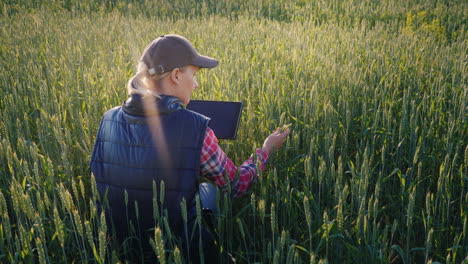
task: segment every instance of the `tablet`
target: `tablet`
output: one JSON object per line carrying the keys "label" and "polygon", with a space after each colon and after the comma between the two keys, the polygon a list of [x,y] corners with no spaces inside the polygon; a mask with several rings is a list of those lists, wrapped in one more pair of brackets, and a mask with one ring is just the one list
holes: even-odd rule
{"label": "tablet", "polygon": [[187,109],[201,114],[207,117],[211,118],[209,126],[214,132],[218,139],[236,139],[238,127],[242,110],[242,102],[220,101],[192,100],[191,99],[189,103],[186,107]]}

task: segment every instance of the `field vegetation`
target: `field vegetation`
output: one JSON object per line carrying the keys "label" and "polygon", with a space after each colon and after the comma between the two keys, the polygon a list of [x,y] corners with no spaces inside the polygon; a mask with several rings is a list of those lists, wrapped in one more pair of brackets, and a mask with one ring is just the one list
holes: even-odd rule
{"label": "field vegetation", "polygon": [[[278,126],[291,123],[292,132],[284,149],[273,156],[260,179],[245,197],[232,201],[222,193],[218,194],[221,214],[215,227],[224,264],[228,258],[245,263],[468,263],[468,160],[467,51],[466,23],[468,8],[467,1],[353,0],[349,1],[217,0],[131,1],[63,0],[31,1],[5,0],[0,6],[0,263],[108,263],[140,261],[138,252],[128,252],[128,244],[114,245],[105,240],[108,227],[96,208],[97,192],[88,165],[100,118],[105,111],[122,103],[127,98],[126,83],[135,72],[139,56],[148,42],[161,34],[176,33],[186,36],[201,53],[221,59],[216,69],[201,71],[198,77],[199,87],[192,98],[200,99],[243,101],[244,108],[237,141],[221,141],[222,148],[238,165],[255,151],[267,134]],[[179,249],[174,245],[169,232],[162,232],[167,224],[158,215],[154,241],[155,251],[162,263],[184,263]],[[164,199],[159,192],[154,199]]]}

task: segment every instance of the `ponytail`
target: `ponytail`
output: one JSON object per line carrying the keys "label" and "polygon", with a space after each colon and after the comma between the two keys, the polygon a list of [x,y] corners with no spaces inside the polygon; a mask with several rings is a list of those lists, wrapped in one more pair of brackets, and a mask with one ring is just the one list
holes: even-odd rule
{"label": "ponytail", "polygon": [[147,65],[141,60],[138,65],[137,73],[130,79],[127,85],[127,88],[129,95],[135,94],[139,94],[143,96],[154,96],[160,98],[160,96],[155,92],[149,89],[147,79],[151,78],[155,78],[156,80],[160,80],[163,74],[150,74],[152,69],[148,69]]}

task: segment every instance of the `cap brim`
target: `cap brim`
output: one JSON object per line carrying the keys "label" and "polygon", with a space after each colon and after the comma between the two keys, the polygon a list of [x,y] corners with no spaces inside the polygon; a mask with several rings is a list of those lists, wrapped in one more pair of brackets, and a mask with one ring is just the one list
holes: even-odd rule
{"label": "cap brim", "polygon": [[213,58],[201,55],[200,55],[196,58],[195,58],[191,64],[202,68],[213,68],[217,66],[219,64],[218,60],[217,60]]}

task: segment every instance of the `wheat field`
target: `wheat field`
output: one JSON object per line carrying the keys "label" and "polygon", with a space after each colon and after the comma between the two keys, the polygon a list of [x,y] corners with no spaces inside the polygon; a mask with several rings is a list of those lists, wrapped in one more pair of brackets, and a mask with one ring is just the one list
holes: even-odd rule
{"label": "wheat field", "polygon": [[[468,5],[465,1],[404,1],[398,0],[366,1],[190,0],[24,1],[6,0],[0,6],[0,263],[139,263],[143,259],[125,245],[114,245],[105,238],[109,228],[96,208],[97,192],[90,170],[89,161],[100,118],[107,109],[121,104],[127,97],[126,83],[135,72],[139,56],[148,42],[161,34],[174,33],[186,36],[200,52],[221,60],[217,68],[200,72],[193,99],[241,101],[245,104],[236,141],[220,141],[221,146],[237,165],[251,155],[269,133],[278,126],[291,123],[292,132],[283,149],[270,158],[268,166],[246,196],[233,201],[220,192],[218,203],[221,213],[215,227],[218,245],[223,257],[220,262],[254,263],[468,263],[468,157],[467,52],[466,24]],[[187,263],[170,235],[157,227],[152,243],[161,263]],[[160,227],[168,224],[159,216]]]}

